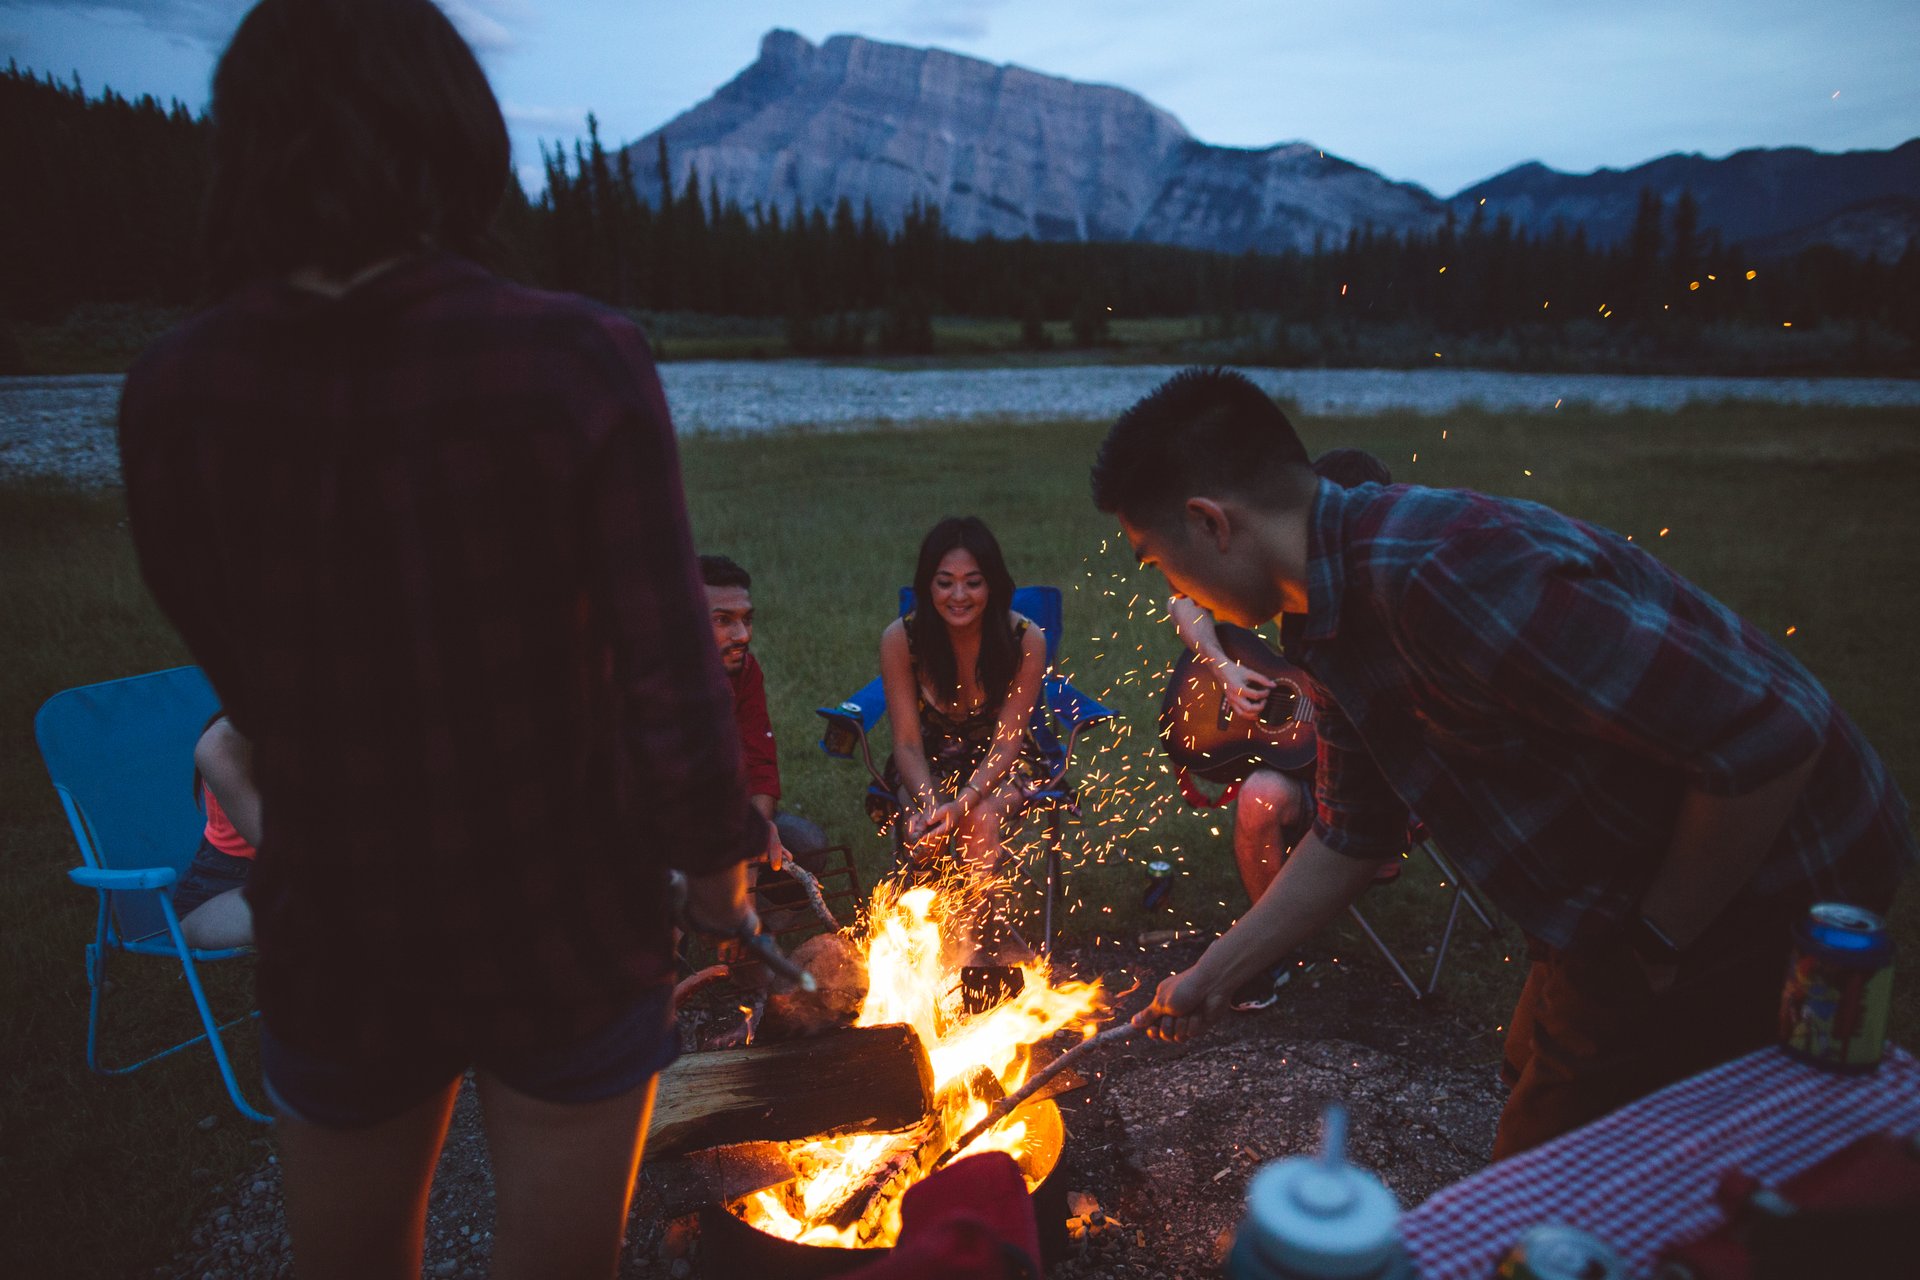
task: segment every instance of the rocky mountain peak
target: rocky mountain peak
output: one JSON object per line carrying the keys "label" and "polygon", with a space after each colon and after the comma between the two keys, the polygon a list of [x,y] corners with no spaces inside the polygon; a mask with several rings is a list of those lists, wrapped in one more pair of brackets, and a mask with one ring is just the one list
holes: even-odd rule
{"label": "rocky mountain peak", "polygon": [[[935,205],[956,235],[1061,240],[1140,240],[1231,252],[1309,250],[1367,227],[1394,233],[1428,231],[1443,222],[1446,206],[1418,184],[1396,182],[1300,139],[1257,149],[1213,146],[1193,138],[1173,115],[1126,89],[1075,81],[938,49],[909,47],[843,33],[816,45],[796,32],[775,28],[761,37],[758,58],[712,96],[632,145],[641,197],[656,199],[655,154],[660,137],[668,146],[675,191],[697,170],[702,185],[745,207],[831,211],[842,199],[895,228],[913,204]],[[1824,154],[1803,148],[1753,149],[1719,159],[1678,152],[1629,169],[1570,175],[1530,161],[1462,191],[1450,200],[1460,217],[1502,217],[1533,234],[1580,226],[1594,244],[1616,243],[1631,227],[1644,188],[1672,206],[1687,191],[1696,199],[1700,231],[1780,249],[1817,242],[1897,257],[1914,240],[1912,207],[1920,198],[1920,138],[1889,151]]]}
{"label": "rocky mountain peak", "polygon": [[[1304,248],[1362,225],[1398,228],[1439,218],[1439,203],[1422,190],[1396,185],[1301,141],[1253,151],[1197,143],[1174,116],[1128,90],[1076,81],[941,50],[898,45],[838,34],[818,45],[780,28],[763,36],[758,59],[708,99],[635,144],[636,172],[650,173],[658,137],[667,141],[676,190],[694,170],[725,199],[788,210],[871,204],[879,220],[895,226],[914,202],[937,205],[954,233],[1059,240],[1147,240],[1231,250]],[[656,184],[642,182],[642,196],[653,196]]]}

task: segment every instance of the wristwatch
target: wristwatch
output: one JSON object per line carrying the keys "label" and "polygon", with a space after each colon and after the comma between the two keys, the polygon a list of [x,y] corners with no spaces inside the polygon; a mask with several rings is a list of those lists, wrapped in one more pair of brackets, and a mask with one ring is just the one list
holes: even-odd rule
{"label": "wristwatch", "polygon": [[1637,915],[1628,935],[1628,948],[1641,960],[1650,966],[1675,966],[1681,962],[1682,949],[1656,924],[1645,915]]}

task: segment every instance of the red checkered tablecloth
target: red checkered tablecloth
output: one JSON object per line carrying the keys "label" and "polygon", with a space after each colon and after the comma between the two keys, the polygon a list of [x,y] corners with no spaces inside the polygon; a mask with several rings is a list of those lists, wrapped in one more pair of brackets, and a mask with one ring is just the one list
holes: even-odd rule
{"label": "red checkered tablecloth", "polygon": [[1762,1050],[1685,1080],[1560,1138],[1443,1189],[1402,1219],[1401,1236],[1422,1280],[1486,1280],[1507,1248],[1527,1227],[1552,1221],[1590,1231],[1616,1248],[1636,1275],[1648,1275],[1663,1248],[1702,1235],[1722,1220],[1712,1195],[1723,1171],[1738,1168],[1769,1184],[1781,1182],[1869,1132],[1920,1132],[1920,1061],[1893,1046],[1879,1069],[1868,1076],[1824,1073],[1775,1049]]}

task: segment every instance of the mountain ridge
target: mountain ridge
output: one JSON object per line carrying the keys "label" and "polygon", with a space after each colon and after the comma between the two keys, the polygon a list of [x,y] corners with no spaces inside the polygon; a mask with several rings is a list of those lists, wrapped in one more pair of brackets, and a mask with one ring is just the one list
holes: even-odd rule
{"label": "mountain ridge", "polygon": [[[743,206],[831,210],[843,199],[896,229],[911,206],[938,206],[947,229],[963,237],[1144,241],[1227,252],[1313,250],[1366,228],[1406,235],[1480,214],[1541,234],[1558,222],[1600,245],[1616,243],[1630,230],[1643,186],[1656,191],[1670,210],[1683,189],[1694,191],[1702,232],[1761,245],[1825,242],[1897,256],[1915,239],[1903,201],[1920,200],[1920,138],[1884,151],[1818,152],[1806,147],[1747,148],[1718,160],[1679,151],[1628,168],[1569,173],[1529,159],[1444,198],[1298,139],[1260,147],[1225,147],[1195,138],[1172,113],[1123,87],[1081,82],[946,51],[836,34],[819,44],[779,27],[762,37],[757,58],[708,98],[628,146],[635,173],[652,176],[659,140],[666,139],[675,192],[697,170],[702,187]],[[656,200],[659,183],[650,176],[635,180],[642,199]]]}

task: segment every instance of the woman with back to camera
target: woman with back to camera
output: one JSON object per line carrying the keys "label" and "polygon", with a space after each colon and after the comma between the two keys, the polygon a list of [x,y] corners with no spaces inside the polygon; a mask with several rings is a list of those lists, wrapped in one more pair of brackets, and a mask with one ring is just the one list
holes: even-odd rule
{"label": "woman with back to camera", "polygon": [[[1003,825],[1021,810],[1047,770],[1028,729],[1046,669],[1046,638],[1039,627],[1010,608],[1014,584],[995,536],[977,516],[943,518],[923,539],[914,572],[914,609],[884,629],[879,658],[894,749],[886,774],[900,807],[903,843],[911,860],[924,866],[944,850],[984,899],[1004,862]],[[976,912],[954,940],[968,963],[987,963]]]}
{"label": "woman with back to camera", "polygon": [[244,17],[215,74],[206,245],[218,301],[149,348],[124,384],[120,434],[132,530],[144,578],[250,743],[261,806],[259,857],[245,890],[257,934],[261,1051],[299,1273],[310,1278],[419,1276],[428,1190],[462,1075],[472,1068],[489,1142],[496,1200],[491,1275],[606,1278],[614,1273],[658,1072],[672,1057],[669,870],[688,875],[687,919],[718,932],[751,925],[742,862],[766,845],[766,824],[748,805],[728,691],[712,642],[685,511],[673,430],[644,336],[610,309],[509,284],[475,264],[512,171],[501,111],[472,52],[432,0],[264,0]]}

